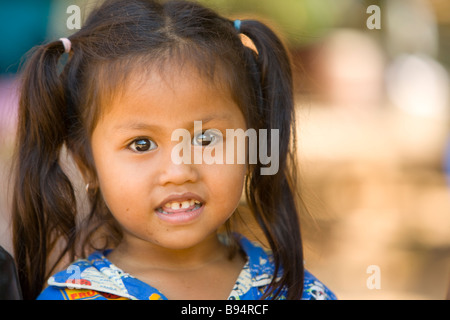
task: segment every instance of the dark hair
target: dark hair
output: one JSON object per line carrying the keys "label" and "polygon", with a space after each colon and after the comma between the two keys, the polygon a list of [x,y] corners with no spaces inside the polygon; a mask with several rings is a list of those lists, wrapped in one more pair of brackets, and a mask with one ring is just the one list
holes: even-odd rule
{"label": "dark hair", "polygon": [[[263,232],[274,254],[275,272],[270,288],[263,297],[277,298],[283,288],[287,289],[287,299],[301,298],[303,287],[303,256],[296,200],[295,135],[292,75],[288,54],[279,38],[266,25],[254,20],[243,20],[238,31],[233,22],[200,5],[185,1],[170,1],[162,3],[150,0],[112,1],[105,2],[90,14],[83,28],[71,36],[72,50],[65,65],[61,68],[60,59],[65,50],[61,40],[36,47],[23,71],[20,101],[13,203],[13,242],[24,298],[33,299],[41,292],[45,281],[64,257],[73,259],[93,248],[93,239],[101,228],[108,230],[108,237],[103,247],[115,244],[120,240],[120,230],[105,204],[99,190],[95,187],[96,175],[89,141],[104,104],[116,94],[116,90],[130,73],[174,64],[193,63],[202,74],[226,85],[245,116],[249,128],[279,129],[279,171],[273,175],[261,175],[262,163],[250,165],[245,187],[247,203]],[[86,179],[94,185],[89,189],[90,213],[83,221],[82,228],[77,221],[77,198],[73,184],[62,168],[60,157],[64,149],[72,156]],[[239,33],[245,34],[254,42],[257,52],[243,45]],[[59,254],[50,262],[48,257],[58,249]],[[88,232],[83,226],[89,226]]]}

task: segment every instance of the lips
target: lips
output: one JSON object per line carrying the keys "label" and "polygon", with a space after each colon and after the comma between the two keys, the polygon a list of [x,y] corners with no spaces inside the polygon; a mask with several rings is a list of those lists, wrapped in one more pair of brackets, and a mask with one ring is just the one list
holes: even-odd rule
{"label": "lips", "polygon": [[193,193],[187,192],[189,193],[178,194],[174,194],[167,197],[157,206],[156,211],[163,211],[169,213],[184,211],[188,211],[197,206],[202,206],[205,201],[199,196]]}
{"label": "lips", "polygon": [[180,223],[186,223],[191,221],[198,217],[202,213],[204,206],[205,201],[199,196],[195,194],[191,193],[186,193],[182,194],[177,194],[171,195],[163,200],[158,206],[155,210],[156,214],[163,220],[167,222],[179,224]]}
{"label": "lips", "polygon": [[197,209],[201,207],[202,205],[203,204],[199,201],[194,199],[187,199],[189,200],[177,201],[170,201],[166,203],[161,207],[158,207],[156,210],[161,213],[167,214],[171,214],[181,212],[189,212]]}

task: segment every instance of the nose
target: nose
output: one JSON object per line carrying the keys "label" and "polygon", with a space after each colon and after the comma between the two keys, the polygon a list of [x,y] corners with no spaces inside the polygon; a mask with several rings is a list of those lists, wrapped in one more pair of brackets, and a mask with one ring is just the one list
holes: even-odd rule
{"label": "nose", "polygon": [[179,185],[190,182],[196,182],[199,177],[198,166],[197,166],[189,161],[185,161],[181,162],[172,159],[172,150],[166,150],[160,160],[160,168],[158,177],[158,181],[160,185],[165,185],[170,184]]}

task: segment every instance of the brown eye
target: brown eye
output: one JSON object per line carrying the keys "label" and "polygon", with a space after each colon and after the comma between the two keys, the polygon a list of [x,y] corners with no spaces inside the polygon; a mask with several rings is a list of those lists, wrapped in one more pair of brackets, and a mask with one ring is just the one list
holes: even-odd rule
{"label": "brown eye", "polygon": [[193,139],[192,140],[192,144],[196,146],[208,146],[218,142],[223,139],[220,131],[218,130],[210,129],[195,135]]}
{"label": "brown eye", "polygon": [[129,146],[130,149],[136,152],[142,153],[145,152],[155,149],[157,147],[155,143],[151,140],[142,138],[144,139],[137,139],[132,142]]}

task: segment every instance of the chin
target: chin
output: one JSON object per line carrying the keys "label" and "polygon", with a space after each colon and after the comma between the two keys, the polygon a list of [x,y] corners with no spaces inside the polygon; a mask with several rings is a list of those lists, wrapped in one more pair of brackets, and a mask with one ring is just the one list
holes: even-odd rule
{"label": "chin", "polygon": [[210,239],[211,235],[203,235],[205,236],[200,235],[196,232],[191,230],[186,232],[171,232],[171,235],[159,238],[158,241],[151,241],[154,243],[163,248],[173,250],[184,250],[192,248],[200,244],[205,240]]}

